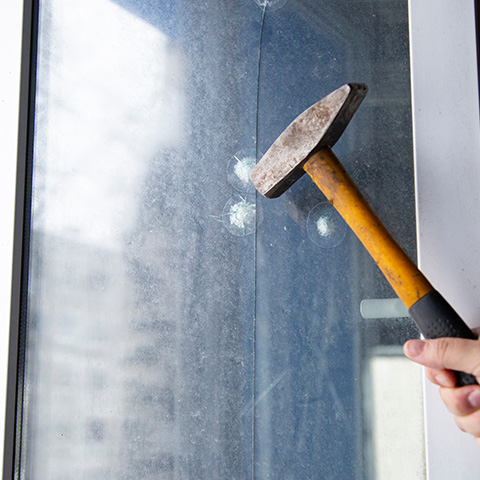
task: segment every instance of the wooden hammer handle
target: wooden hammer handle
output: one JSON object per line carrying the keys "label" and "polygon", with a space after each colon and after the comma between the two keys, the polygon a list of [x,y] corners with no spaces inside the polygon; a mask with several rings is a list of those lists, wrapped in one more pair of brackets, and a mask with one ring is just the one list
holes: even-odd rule
{"label": "wooden hammer handle", "polygon": [[[304,169],[351,228],[373,258],[399,297],[408,309],[417,326],[426,338],[453,337],[476,339],[476,337],[454,310],[435,289],[390,234],[378,218],[330,148],[326,147],[313,154],[305,164]],[[462,372],[456,372],[458,386],[477,383],[474,376]]]}
{"label": "wooden hammer handle", "polygon": [[373,258],[403,303],[409,308],[421,298],[433,290],[432,285],[418,269],[415,264],[393,238],[376,215],[330,148],[323,148],[314,154],[304,165],[304,169],[351,228]]}

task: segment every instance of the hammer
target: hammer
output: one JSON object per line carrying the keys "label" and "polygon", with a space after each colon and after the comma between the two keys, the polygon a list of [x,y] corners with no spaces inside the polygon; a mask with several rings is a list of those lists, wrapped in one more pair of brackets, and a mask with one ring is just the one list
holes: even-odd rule
{"label": "hammer", "polygon": [[[336,90],[303,112],[289,125],[268,150],[250,174],[252,182],[259,192],[268,198],[275,198],[282,194],[306,172],[344,219],[365,247],[408,310],[416,325],[425,338],[456,337],[476,339],[474,334],[455,311],[430,283],[390,234],[378,218],[331,149],[337,141],[367,94],[367,86],[363,84],[347,84]],[[456,372],[458,386],[478,383],[474,376],[463,372]]]}

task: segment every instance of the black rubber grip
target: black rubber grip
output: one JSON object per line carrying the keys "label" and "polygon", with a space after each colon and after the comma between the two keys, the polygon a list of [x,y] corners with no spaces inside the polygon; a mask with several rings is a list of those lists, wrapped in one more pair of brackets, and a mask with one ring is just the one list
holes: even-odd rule
{"label": "black rubber grip", "polygon": [[[477,339],[476,335],[469,328],[456,312],[440,294],[436,291],[432,291],[418,301],[410,307],[409,312],[420,331],[426,339],[433,339],[443,337],[453,337],[471,339]],[[462,372],[455,372],[457,377],[457,385],[461,386],[473,384],[477,384],[476,378],[472,375]]]}

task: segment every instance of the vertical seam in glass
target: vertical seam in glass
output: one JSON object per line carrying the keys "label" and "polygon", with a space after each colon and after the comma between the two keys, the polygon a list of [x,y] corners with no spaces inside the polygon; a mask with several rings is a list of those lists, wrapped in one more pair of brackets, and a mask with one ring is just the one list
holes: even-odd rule
{"label": "vertical seam in glass", "polygon": [[[256,427],[256,341],[257,297],[256,293],[257,287],[257,252],[258,230],[258,214],[255,218],[254,245],[254,294],[253,339],[253,361],[252,410],[252,479],[255,479],[255,469]],[[262,13],[259,37],[259,47],[258,52],[257,75],[256,104],[255,133],[255,151],[256,161],[258,161],[259,150],[258,145],[259,119],[259,104],[261,58],[264,26],[267,2],[263,6]],[[255,200],[256,212],[258,212],[258,192],[255,190]]]}

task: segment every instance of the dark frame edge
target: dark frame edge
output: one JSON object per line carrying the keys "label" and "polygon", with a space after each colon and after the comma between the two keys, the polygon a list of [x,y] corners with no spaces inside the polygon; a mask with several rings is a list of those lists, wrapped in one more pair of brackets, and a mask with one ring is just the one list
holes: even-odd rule
{"label": "dark frame edge", "polygon": [[475,27],[476,44],[477,62],[477,76],[478,80],[479,98],[480,96],[480,0],[474,0]]}
{"label": "dark frame edge", "polygon": [[3,480],[20,479],[20,455],[22,405],[23,399],[23,374],[24,370],[26,302],[29,258],[28,258],[30,226],[31,196],[31,180],[33,145],[33,135],[36,74],[36,63],[38,23],[38,8],[39,0],[23,0],[23,16],[20,85],[16,183],[13,257],[12,274],[9,342],[4,440],[3,465]]}

